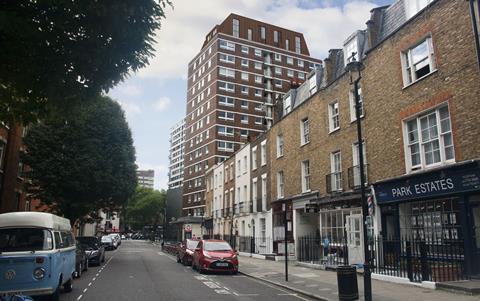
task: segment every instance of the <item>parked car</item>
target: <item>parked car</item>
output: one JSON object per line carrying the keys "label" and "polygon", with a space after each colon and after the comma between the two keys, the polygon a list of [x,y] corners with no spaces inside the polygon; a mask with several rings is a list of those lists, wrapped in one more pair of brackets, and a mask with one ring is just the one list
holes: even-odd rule
{"label": "parked car", "polygon": [[105,261],[105,248],[100,239],[96,237],[92,236],[85,236],[81,237],[77,237],[77,241],[81,243],[85,248],[87,256],[88,256],[89,264],[90,266],[91,264],[100,265]]}
{"label": "parked car", "polygon": [[81,244],[81,243],[77,241],[76,246],[76,259],[75,272],[74,274],[76,278],[82,277],[81,276],[83,272],[84,271],[88,270],[89,262],[88,257],[85,246]]}
{"label": "parked car", "polygon": [[101,243],[105,248],[105,250],[112,250],[116,249],[116,244],[114,240],[111,236],[106,235],[101,237]]}
{"label": "parked car", "polygon": [[35,296],[48,296],[50,300],[58,301],[61,286],[65,292],[72,292],[73,277],[75,270],[75,251],[76,247],[75,240],[72,234],[69,220],[52,214],[40,212],[13,212],[0,215],[0,273],[1,277],[0,286],[0,296],[13,293],[24,294]]}
{"label": "parked car", "polygon": [[116,247],[120,246],[121,244],[121,239],[120,235],[116,233],[113,233],[108,235],[111,236],[114,241],[116,245]]}
{"label": "parked car", "polygon": [[178,247],[177,252],[177,261],[178,263],[182,263],[184,265],[192,265],[192,257],[199,242],[198,240],[187,239],[181,243]]}
{"label": "parked car", "polygon": [[192,267],[202,273],[206,271],[219,272],[230,272],[235,275],[238,271],[239,260],[236,253],[226,241],[222,240],[200,240],[193,254]]}

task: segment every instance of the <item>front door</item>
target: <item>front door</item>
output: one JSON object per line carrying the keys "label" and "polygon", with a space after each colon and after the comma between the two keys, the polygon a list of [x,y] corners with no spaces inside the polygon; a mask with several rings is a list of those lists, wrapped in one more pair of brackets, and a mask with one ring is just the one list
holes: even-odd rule
{"label": "front door", "polygon": [[[472,232],[474,237],[473,238],[474,244],[473,257],[473,262],[476,263],[480,262],[480,203],[477,203],[472,205],[473,226],[473,230]],[[473,271],[472,271],[474,275],[480,276],[480,264],[474,264],[473,267]]]}
{"label": "front door", "polygon": [[364,264],[363,247],[363,239],[362,214],[355,214],[346,217],[346,226],[347,238],[348,256],[349,264]]}

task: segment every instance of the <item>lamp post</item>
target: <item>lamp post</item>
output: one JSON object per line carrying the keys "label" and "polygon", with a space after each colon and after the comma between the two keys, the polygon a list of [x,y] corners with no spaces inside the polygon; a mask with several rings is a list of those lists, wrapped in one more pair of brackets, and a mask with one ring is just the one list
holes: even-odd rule
{"label": "lamp post", "polygon": [[363,63],[355,59],[355,53],[352,53],[352,60],[347,65],[345,69],[350,75],[350,84],[354,86],[355,113],[356,117],[357,133],[357,137],[359,149],[358,153],[359,157],[359,164],[361,196],[363,223],[363,232],[364,258],[364,293],[365,301],[372,301],[372,296],[371,274],[370,265],[370,256],[368,242],[367,224],[368,206],[366,198],[365,185],[364,160],[363,153],[363,141],[361,125],[360,103],[359,90],[359,85],[361,78],[361,72],[364,67]]}

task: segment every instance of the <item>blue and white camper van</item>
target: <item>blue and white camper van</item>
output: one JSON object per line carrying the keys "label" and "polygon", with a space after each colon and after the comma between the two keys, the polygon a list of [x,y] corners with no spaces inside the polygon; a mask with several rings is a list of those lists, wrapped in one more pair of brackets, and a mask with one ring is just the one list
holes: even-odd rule
{"label": "blue and white camper van", "polygon": [[72,291],[72,283],[75,266],[76,247],[69,220],[49,213],[31,212],[13,212],[11,213],[0,214],[0,296],[4,295],[23,294],[34,296],[43,295],[49,296],[49,300],[58,300],[61,286],[67,292]]}

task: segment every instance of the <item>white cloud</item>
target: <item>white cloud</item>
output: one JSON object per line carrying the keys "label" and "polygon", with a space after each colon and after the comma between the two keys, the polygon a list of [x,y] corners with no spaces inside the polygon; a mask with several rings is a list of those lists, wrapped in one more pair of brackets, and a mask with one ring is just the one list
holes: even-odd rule
{"label": "white cloud", "polygon": [[171,103],[171,99],[167,97],[162,97],[156,101],[153,106],[155,110],[160,112],[166,110],[169,106]]}
{"label": "white cloud", "polygon": [[153,169],[155,173],[154,174],[154,188],[158,190],[163,189],[167,190],[168,186],[168,166],[160,164],[158,165],[137,162],[138,168],[142,170],[146,170]]}
{"label": "white cloud", "polygon": [[[215,25],[220,23],[232,12],[304,33],[308,45],[312,56],[323,59],[331,48],[339,48],[347,37],[356,30],[366,28],[365,22],[369,19],[369,11],[376,5],[366,0],[349,1],[342,7],[334,7],[331,0],[316,1],[317,6],[310,0],[266,0],[262,1],[252,0],[226,0],[222,1],[214,0],[190,1],[180,0],[174,2],[174,9],[167,7],[166,17],[157,36],[156,57],[152,59],[150,65],[139,72],[140,77],[151,77],[161,79],[186,79],[187,67],[188,63],[200,49],[206,35]],[[299,8],[297,3],[301,3],[308,8]]]}
{"label": "white cloud", "polygon": [[125,114],[127,115],[127,119],[128,118],[134,117],[133,116],[141,113],[141,108],[137,103],[129,101],[123,101],[117,100],[125,112]]}
{"label": "white cloud", "polygon": [[116,86],[117,94],[124,96],[135,97],[139,96],[143,94],[141,88],[136,85],[129,83],[122,83],[122,84],[117,87]]}

